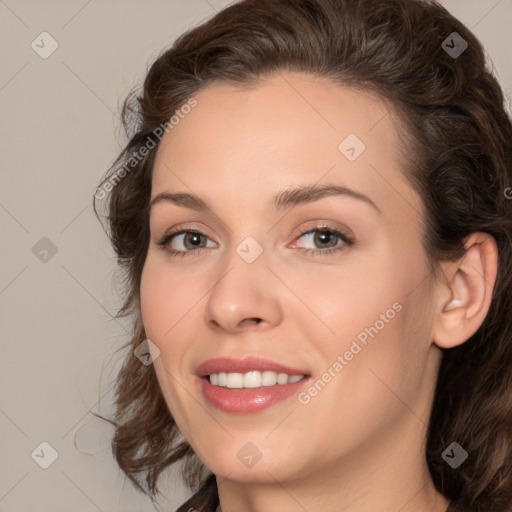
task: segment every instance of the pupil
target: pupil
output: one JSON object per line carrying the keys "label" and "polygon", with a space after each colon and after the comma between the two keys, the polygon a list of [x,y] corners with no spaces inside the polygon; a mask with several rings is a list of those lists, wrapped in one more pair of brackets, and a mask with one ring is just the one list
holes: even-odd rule
{"label": "pupil", "polygon": [[327,231],[319,232],[319,233],[317,237],[317,242],[319,242],[321,244],[329,244],[333,235],[331,232]]}
{"label": "pupil", "polygon": [[189,240],[192,244],[196,246],[200,245],[200,239],[201,235],[197,233],[190,233],[189,236]]}

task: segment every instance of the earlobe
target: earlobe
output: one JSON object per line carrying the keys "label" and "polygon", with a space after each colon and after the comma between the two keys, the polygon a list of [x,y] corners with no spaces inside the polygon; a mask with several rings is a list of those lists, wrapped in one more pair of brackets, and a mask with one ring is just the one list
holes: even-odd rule
{"label": "earlobe", "polygon": [[440,283],[441,290],[433,336],[434,343],[441,348],[452,348],[465,342],[477,331],[484,321],[490,307],[498,266],[498,251],[495,239],[489,233],[472,233],[465,242],[466,252],[457,262],[450,262],[442,263],[445,267],[446,282]]}

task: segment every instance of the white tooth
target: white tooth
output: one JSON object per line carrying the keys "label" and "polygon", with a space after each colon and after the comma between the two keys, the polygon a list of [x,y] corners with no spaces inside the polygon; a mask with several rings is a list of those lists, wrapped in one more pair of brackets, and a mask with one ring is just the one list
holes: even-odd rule
{"label": "white tooth", "polygon": [[261,382],[262,386],[272,386],[276,384],[277,382],[277,373],[273,371],[264,371],[262,374],[262,380]]}
{"label": "white tooth", "polygon": [[305,375],[297,375],[289,376],[284,373],[278,373],[271,371],[251,371],[244,374],[240,373],[229,373],[223,372],[209,374],[209,382],[213,385],[237,389],[246,388],[250,389],[265,386],[272,386],[278,384],[283,385],[289,383],[295,383],[303,379]]}
{"label": "white tooth", "polygon": [[262,376],[260,372],[258,371],[250,371],[252,372],[245,373],[243,377],[243,387],[248,388],[256,388],[261,386],[262,380]]}
{"label": "white tooth", "polygon": [[285,373],[279,373],[277,376],[277,383],[280,384],[287,384],[288,380],[288,375]]}
{"label": "white tooth", "polygon": [[227,375],[226,386],[229,388],[243,388],[243,383],[244,379],[242,373],[228,373]]}

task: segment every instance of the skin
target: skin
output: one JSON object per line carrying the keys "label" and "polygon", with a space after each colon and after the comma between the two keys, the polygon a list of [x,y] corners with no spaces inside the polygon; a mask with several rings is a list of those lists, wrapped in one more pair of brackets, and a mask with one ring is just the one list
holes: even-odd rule
{"label": "skin", "polygon": [[[422,202],[402,175],[404,165],[398,149],[400,137],[385,103],[378,98],[304,74],[287,72],[266,78],[263,84],[242,89],[229,84],[214,84],[195,95],[198,104],[161,140],[154,168],[152,198],[163,192],[189,192],[199,196],[212,208],[201,213],[163,200],[153,205],[150,216],[151,239],[141,281],[141,309],[147,336],[162,351],[153,364],[166,402],[180,430],[204,464],[216,475],[222,511],[358,511],[444,512],[450,502],[433,488],[425,458],[425,437],[442,347],[448,348],[464,342],[478,329],[488,310],[496,269],[497,250],[493,239],[479,232],[469,237],[467,257],[444,265],[435,277],[420,239],[424,228]],[[305,368],[316,382],[351,346],[351,342],[398,302],[402,309],[305,405],[295,396],[255,414],[234,414],[218,410],[202,396],[195,374],[198,364],[213,357],[265,357],[295,368]],[[365,202],[349,196],[331,196],[284,211],[273,210],[272,196],[292,186],[330,183],[346,187],[370,197],[381,212]],[[200,229],[203,247],[184,257],[174,257],[157,243],[172,227]],[[357,243],[351,247],[335,237],[331,244],[343,250],[322,255],[326,243],[301,234],[324,224],[352,235]],[[367,148],[355,161],[349,161],[337,148],[348,134],[356,134]],[[264,251],[253,263],[246,263],[235,250],[248,235],[254,238]],[[247,442],[254,444],[263,456],[249,469],[236,455]],[[193,244],[178,235],[166,248],[193,251]],[[305,248],[316,250],[317,254],[303,253]]]}

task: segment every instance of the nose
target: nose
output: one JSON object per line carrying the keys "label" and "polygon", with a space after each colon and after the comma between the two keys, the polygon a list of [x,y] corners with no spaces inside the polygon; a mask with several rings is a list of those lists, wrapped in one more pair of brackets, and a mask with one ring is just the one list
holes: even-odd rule
{"label": "nose", "polygon": [[263,255],[251,263],[247,263],[235,253],[226,263],[220,277],[216,282],[208,295],[205,310],[205,320],[211,328],[232,334],[250,329],[265,329],[279,324],[282,318],[282,309],[277,293],[277,286],[279,282],[267,267]]}

